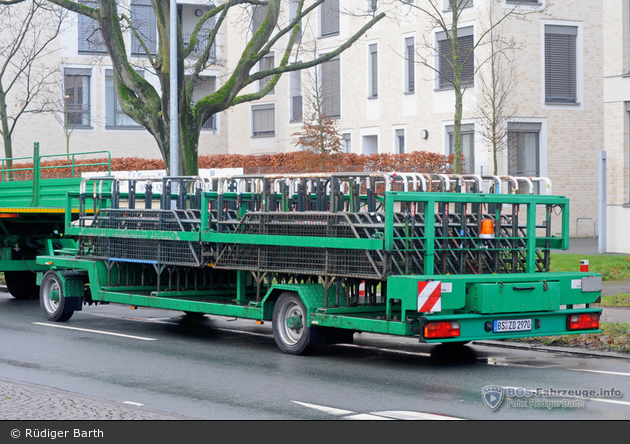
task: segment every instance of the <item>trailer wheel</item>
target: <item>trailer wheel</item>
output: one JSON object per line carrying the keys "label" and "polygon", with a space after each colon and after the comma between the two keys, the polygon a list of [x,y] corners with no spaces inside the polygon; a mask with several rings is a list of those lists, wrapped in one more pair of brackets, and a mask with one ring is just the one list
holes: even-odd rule
{"label": "trailer wheel", "polygon": [[5,271],[4,274],[8,292],[16,299],[22,300],[35,299],[39,296],[39,288],[36,282],[36,273],[29,271]]}
{"label": "trailer wheel", "polygon": [[51,321],[62,322],[67,321],[73,315],[74,311],[66,308],[67,304],[67,300],[63,295],[63,284],[57,272],[53,270],[49,270],[44,276],[40,288],[40,305],[46,318]]}
{"label": "trailer wheel", "polygon": [[275,341],[282,352],[295,355],[307,354],[313,351],[314,347],[309,345],[310,328],[306,325],[307,315],[306,309],[302,301],[296,293],[292,292],[283,292],[279,297],[274,306],[272,322],[272,327]]}

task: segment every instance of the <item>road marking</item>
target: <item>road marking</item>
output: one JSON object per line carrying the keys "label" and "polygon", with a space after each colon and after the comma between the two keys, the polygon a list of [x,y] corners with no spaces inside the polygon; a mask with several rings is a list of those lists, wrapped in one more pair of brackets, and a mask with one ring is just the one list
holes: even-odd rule
{"label": "road marking", "polygon": [[583,372],[587,372],[603,374],[615,375],[624,376],[630,376],[630,373],[619,372],[605,371],[596,370],[576,369],[570,369],[568,370]]}
{"label": "road marking", "polygon": [[313,409],[317,410],[336,416],[341,416],[354,414],[355,412],[347,410],[339,409],[331,407],[323,406],[312,404],[296,401],[291,401],[291,402]]}
{"label": "road marking", "polygon": [[129,405],[140,407],[143,407],[144,405],[144,404],[136,402],[129,401],[125,401],[122,403]]}
{"label": "road marking", "polygon": [[267,334],[263,333],[253,332],[242,330],[237,330],[225,328],[218,327],[216,328],[212,328],[216,330],[241,334],[246,334],[254,336],[264,337],[269,338],[273,338],[273,334]]}
{"label": "road marking", "polygon": [[110,332],[95,330],[80,328],[61,325],[33,322],[33,324],[42,326],[58,328],[73,330],[94,333],[102,334],[121,337],[129,338],[147,341],[153,341],[157,340],[153,338],[142,337]]}
{"label": "road marking", "polygon": [[369,420],[393,420],[390,418],[372,414],[367,414],[363,413],[365,414],[356,414],[344,417],[343,419],[354,420],[362,420],[360,421]]}
{"label": "road marking", "polygon": [[609,399],[592,398],[588,398],[587,400],[592,401],[604,402],[609,403],[624,405],[630,406],[630,402],[624,401],[620,401]]}
{"label": "road marking", "polygon": [[377,415],[393,419],[404,420],[460,420],[463,418],[459,418],[443,415],[411,411],[382,411],[380,412],[372,412],[371,415]]}
{"label": "road marking", "polygon": [[412,411],[385,411],[365,413],[359,413],[352,411],[325,406],[312,404],[296,401],[291,402],[335,416],[340,416],[344,419],[353,420],[462,420],[462,418],[451,417],[451,416]]}
{"label": "road marking", "polygon": [[127,317],[123,316],[106,314],[98,313],[87,313],[94,316],[98,316],[102,317],[119,319],[124,320],[128,320],[144,322],[157,323],[162,324],[177,325],[177,322],[170,322],[162,320],[168,318],[155,318],[151,319],[147,318]]}
{"label": "road marking", "polygon": [[431,353],[419,352],[412,352],[400,350],[393,349],[384,347],[371,346],[358,344],[348,344],[340,343],[335,345],[340,347],[357,348],[368,350],[379,351],[385,351],[400,354],[406,355],[417,356],[431,357]]}

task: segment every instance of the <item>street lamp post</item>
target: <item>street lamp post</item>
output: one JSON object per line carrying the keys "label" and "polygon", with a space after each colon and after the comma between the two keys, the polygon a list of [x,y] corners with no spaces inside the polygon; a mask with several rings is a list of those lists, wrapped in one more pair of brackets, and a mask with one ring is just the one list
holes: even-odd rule
{"label": "street lamp post", "polygon": [[178,88],[177,45],[177,7],[176,0],[170,0],[170,176],[179,176],[178,153],[179,149],[178,130]]}

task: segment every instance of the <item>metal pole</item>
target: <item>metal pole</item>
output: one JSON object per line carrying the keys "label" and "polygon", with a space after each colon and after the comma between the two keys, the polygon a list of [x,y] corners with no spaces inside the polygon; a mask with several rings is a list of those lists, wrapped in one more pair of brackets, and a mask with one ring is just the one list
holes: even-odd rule
{"label": "metal pole", "polygon": [[606,151],[600,151],[599,160],[599,225],[598,248],[598,253],[605,253],[607,246],[607,238],[606,234],[607,228],[607,200],[606,179],[607,181],[606,172]]}
{"label": "metal pole", "polygon": [[178,92],[177,88],[178,84],[177,53],[177,7],[176,0],[170,0],[170,176],[179,176],[178,153]]}

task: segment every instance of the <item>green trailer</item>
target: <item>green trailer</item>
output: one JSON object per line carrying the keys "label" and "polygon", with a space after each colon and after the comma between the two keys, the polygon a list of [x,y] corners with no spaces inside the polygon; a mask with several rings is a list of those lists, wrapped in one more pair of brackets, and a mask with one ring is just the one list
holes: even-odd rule
{"label": "green trailer", "polygon": [[588,272],[550,272],[550,251],[569,248],[569,200],[552,194],[549,180],[537,178],[406,173],[320,173],[315,174],[240,176],[206,179],[198,177],[166,177],[158,179],[120,180],[108,177],[84,178],[78,190],[66,193],[64,236],[76,239],[76,249],[64,248],[37,257],[41,307],[48,320],[66,321],[86,303],[116,303],[271,322],[276,343],[285,354],[305,354],[322,345],[351,341],[356,331],[414,337],[421,342],[462,344],[470,341],[599,332],[600,309],[591,306],[601,297],[601,275]]}
{"label": "green trailer", "polygon": [[[39,287],[36,282],[37,272],[47,271],[47,267],[37,264],[36,256],[53,254],[55,250],[76,248],[73,238],[64,237],[64,229],[66,205],[66,196],[69,191],[78,189],[82,179],[77,177],[78,161],[86,156],[106,158],[106,162],[96,161],[82,162],[81,167],[86,168],[104,166],[111,171],[111,155],[107,152],[74,153],[69,155],[39,155],[39,143],[35,143],[33,157],[0,159],[0,272],[4,273],[5,282],[11,295],[18,299],[34,299],[39,297]],[[78,217],[78,208],[70,209],[69,216]],[[57,179],[58,172],[71,177]],[[57,160],[62,158],[62,162],[47,162]]]}

